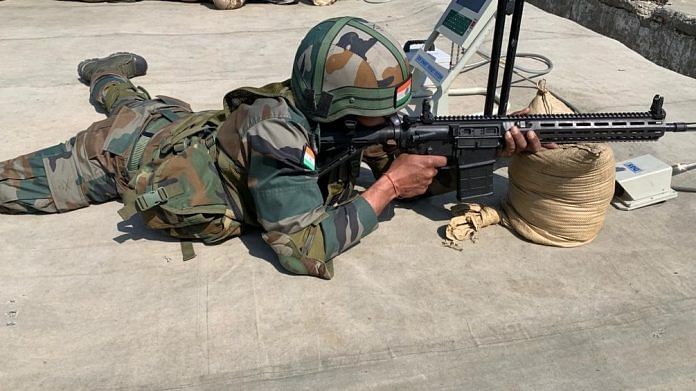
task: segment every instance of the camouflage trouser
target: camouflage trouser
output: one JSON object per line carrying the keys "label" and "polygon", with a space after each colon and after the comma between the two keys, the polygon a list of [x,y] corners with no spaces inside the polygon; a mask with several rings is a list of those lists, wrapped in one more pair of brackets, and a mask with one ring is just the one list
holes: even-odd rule
{"label": "camouflage trouser", "polygon": [[135,87],[125,76],[102,74],[94,76],[90,91],[90,100],[106,112],[108,118],[95,123],[66,142],[12,159],[0,163],[0,213],[51,213],[64,212],[119,198],[119,188],[125,186],[124,169],[128,152],[143,130],[153,133],[171,122],[165,120],[149,121],[153,113],[159,109],[180,103],[182,110],[178,110],[176,115],[191,110],[182,102],[164,101],[159,97],[152,100],[145,90]]}

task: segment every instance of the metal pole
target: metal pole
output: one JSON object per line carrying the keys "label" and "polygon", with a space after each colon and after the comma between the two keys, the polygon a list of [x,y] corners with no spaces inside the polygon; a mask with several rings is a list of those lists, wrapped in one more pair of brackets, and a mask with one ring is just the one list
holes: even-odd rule
{"label": "metal pole", "polygon": [[498,5],[496,13],[496,21],[494,29],[494,36],[492,48],[486,99],[484,111],[484,115],[489,116],[493,114],[493,108],[496,94],[498,75],[504,30],[505,29],[506,9],[508,0],[498,0]]}
{"label": "metal pole", "polygon": [[500,102],[498,108],[498,115],[505,115],[510,93],[511,85],[515,62],[523,11],[525,0],[516,0],[515,7],[512,18],[510,35],[506,55],[505,67],[500,96]]}

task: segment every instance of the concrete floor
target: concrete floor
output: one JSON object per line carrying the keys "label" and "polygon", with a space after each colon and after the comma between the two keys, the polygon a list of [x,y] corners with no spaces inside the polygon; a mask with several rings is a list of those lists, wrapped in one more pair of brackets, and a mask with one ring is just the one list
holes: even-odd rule
{"label": "concrete floor", "polygon": [[[610,390],[643,389],[687,390],[696,388],[696,265],[694,251],[696,195],[683,193],[676,200],[632,212],[610,210],[604,229],[594,243],[577,249],[558,249],[526,243],[499,226],[485,230],[479,242],[460,253],[441,246],[439,233],[449,218],[443,206],[454,201],[451,195],[398,205],[383,214],[379,229],[335,261],[336,277],[330,281],[284,274],[257,232],[216,246],[196,245],[197,259],[181,263],[178,242],[118,220],[118,202],[95,206],[60,216],[0,216],[0,389],[71,389],[264,389],[431,389]],[[443,0],[396,0],[383,4],[344,0],[331,7],[250,5],[235,11],[216,11],[199,4],[148,2],[129,4],[91,4],[38,0],[0,1],[0,79],[0,161],[66,139],[100,117],[87,102],[87,88],[76,80],[75,66],[82,59],[130,49],[144,55],[150,62],[150,73],[136,81],[154,94],[167,94],[188,100],[195,109],[219,108],[224,92],[242,85],[256,85],[287,78],[296,44],[311,25],[330,16],[353,14],[384,24],[400,40],[426,37],[448,2]],[[664,93],[670,120],[696,120],[696,81],[654,65],[615,41],[528,6],[519,49],[547,55],[557,66],[547,78],[552,88],[585,111],[646,111],[654,93]],[[696,135],[668,135],[659,142],[616,145],[617,159],[650,153],[667,162],[689,161],[696,156]],[[512,102],[518,107],[529,101],[534,90],[514,89]],[[454,101],[452,111],[474,112],[482,110],[468,101]],[[696,186],[696,173],[675,177],[677,184]],[[506,192],[502,176],[495,197],[493,203]],[[474,74],[460,83],[474,84]]]}

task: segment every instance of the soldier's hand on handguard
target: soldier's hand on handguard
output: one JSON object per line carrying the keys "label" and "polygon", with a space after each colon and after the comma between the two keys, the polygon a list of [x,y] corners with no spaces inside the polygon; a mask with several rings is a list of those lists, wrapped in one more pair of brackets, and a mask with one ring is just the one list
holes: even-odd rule
{"label": "soldier's hand on handguard", "polygon": [[[510,157],[518,153],[526,152],[535,153],[545,148],[552,149],[557,148],[556,143],[548,143],[542,144],[534,131],[527,131],[526,133],[522,133],[516,126],[514,126],[505,133],[504,138],[505,146],[503,150],[499,152],[499,156],[504,157]],[[529,109],[525,107],[525,109],[512,113],[512,115],[524,115],[529,113]]]}
{"label": "soldier's hand on handguard", "polygon": [[372,186],[363,193],[363,196],[372,207],[376,214],[379,215],[387,204],[396,198],[410,198],[425,194],[437,173],[437,169],[447,165],[447,158],[443,156],[404,154],[399,155],[391,165],[387,172],[380,177]]}

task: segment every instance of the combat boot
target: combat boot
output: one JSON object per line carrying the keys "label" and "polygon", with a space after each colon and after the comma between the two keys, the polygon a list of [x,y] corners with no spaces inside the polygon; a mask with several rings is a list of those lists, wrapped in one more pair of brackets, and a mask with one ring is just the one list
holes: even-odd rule
{"label": "combat boot", "polygon": [[213,2],[216,8],[220,10],[230,10],[240,8],[245,5],[246,1],[247,0],[213,0]]}
{"label": "combat boot", "polygon": [[89,59],[82,61],[77,68],[77,72],[80,80],[86,83],[90,83],[94,74],[98,72],[110,72],[130,78],[145,75],[147,70],[147,63],[145,59],[137,54],[125,52],[117,52],[105,57]]}

